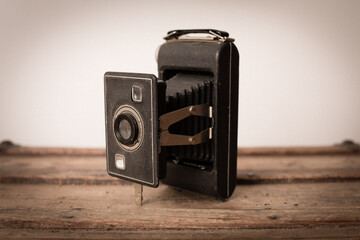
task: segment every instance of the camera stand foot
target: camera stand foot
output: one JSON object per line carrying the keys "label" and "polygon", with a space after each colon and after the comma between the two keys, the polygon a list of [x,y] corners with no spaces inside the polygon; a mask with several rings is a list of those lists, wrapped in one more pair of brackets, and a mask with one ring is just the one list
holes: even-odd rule
{"label": "camera stand foot", "polygon": [[136,205],[140,206],[142,205],[143,195],[143,185],[141,184],[134,184],[135,194],[135,199]]}

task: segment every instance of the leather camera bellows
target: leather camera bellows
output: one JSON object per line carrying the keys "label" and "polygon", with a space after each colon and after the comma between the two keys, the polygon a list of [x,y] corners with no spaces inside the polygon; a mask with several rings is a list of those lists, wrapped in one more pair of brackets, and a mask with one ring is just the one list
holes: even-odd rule
{"label": "leather camera bellows", "polygon": [[[167,88],[166,91],[166,112],[170,112],[188,106],[207,103],[211,106],[212,104],[212,74],[202,73],[181,72],[177,74],[170,79],[166,81]],[[213,158],[211,150],[211,139],[208,142],[193,146],[173,146],[167,147],[168,157],[169,161],[176,160],[180,163],[202,168],[211,169],[213,162]],[[169,130],[172,133],[192,136],[210,127],[211,127],[211,119],[205,117],[191,116],[171,126]]]}

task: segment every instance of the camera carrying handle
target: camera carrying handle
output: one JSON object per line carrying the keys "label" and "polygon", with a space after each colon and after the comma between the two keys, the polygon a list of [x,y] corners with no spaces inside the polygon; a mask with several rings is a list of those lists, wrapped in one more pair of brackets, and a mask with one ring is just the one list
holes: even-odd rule
{"label": "camera carrying handle", "polygon": [[192,115],[212,118],[212,107],[207,104],[198,104],[200,105],[195,105],[182,108],[175,111],[164,114],[159,117],[160,127],[160,139],[159,137],[160,146],[165,146],[188,145],[195,145],[203,143],[207,141],[212,138],[212,127],[206,129],[192,136],[173,134],[169,133],[168,129],[171,125],[184,119]]}
{"label": "camera carrying handle", "polygon": [[166,40],[178,39],[181,36],[188,34],[208,34],[213,36],[217,39],[226,41],[228,39],[229,35],[227,32],[214,29],[189,29],[183,30],[179,29],[181,30],[175,30],[169,31],[165,37],[163,38]]}

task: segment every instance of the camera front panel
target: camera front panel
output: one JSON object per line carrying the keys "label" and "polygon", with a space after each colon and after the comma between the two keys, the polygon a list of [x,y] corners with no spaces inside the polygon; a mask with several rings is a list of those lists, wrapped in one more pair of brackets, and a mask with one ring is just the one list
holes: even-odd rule
{"label": "camera front panel", "polygon": [[158,128],[157,95],[157,80],[154,75],[146,74],[122,73],[109,72],[104,75],[105,91],[106,138],[107,171],[111,175],[121,178],[152,187],[157,187],[159,182],[158,177]]}

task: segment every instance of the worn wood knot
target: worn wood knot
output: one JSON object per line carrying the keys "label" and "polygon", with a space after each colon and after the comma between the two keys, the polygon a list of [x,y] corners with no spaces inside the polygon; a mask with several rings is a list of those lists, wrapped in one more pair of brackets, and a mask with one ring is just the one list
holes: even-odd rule
{"label": "worn wood knot", "polygon": [[277,218],[277,216],[276,215],[272,215],[267,217],[272,220],[276,220]]}

